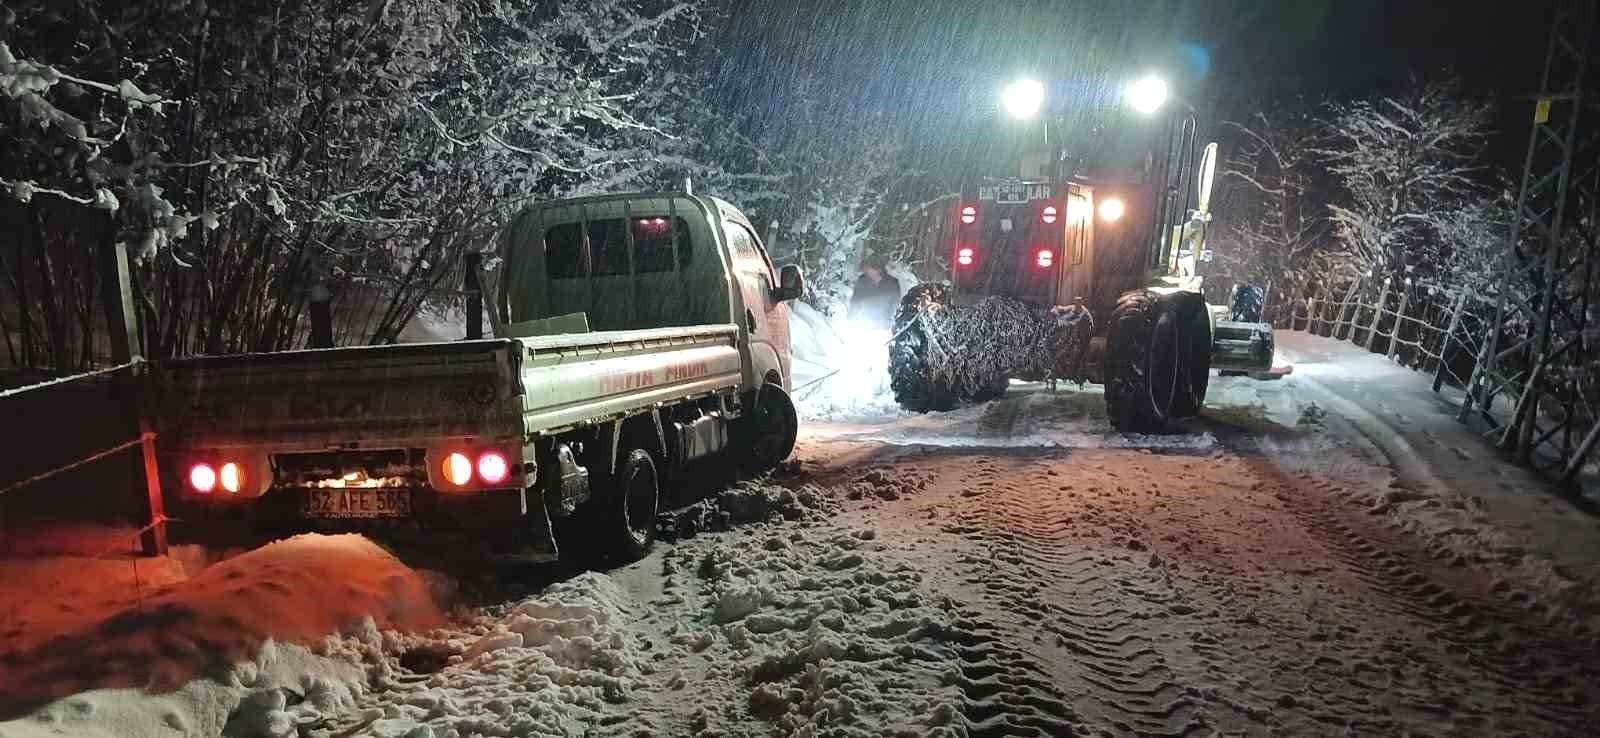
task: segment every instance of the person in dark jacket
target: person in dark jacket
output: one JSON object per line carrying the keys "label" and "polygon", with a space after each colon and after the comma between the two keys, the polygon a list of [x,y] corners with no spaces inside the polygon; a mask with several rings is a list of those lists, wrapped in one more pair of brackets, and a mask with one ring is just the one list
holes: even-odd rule
{"label": "person in dark jacket", "polygon": [[861,274],[854,287],[847,316],[857,323],[876,328],[888,329],[892,327],[895,313],[901,298],[899,281],[884,272],[882,262],[872,258],[862,261]]}

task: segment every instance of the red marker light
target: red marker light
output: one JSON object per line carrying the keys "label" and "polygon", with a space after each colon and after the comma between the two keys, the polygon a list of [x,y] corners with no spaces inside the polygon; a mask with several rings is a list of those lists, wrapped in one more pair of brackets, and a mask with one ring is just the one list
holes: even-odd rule
{"label": "red marker light", "polygon": [[1059,213],[1056,207],[1052,205],[1044,207],[1041,214],[1041,219],[1044,224],[1053,224],[1057,222]]}
{"label": "red marker light", "polygon": [[216,470],[208,464],[201,463],[193,466],[189,473],[189,483],[196,492],[209,493],[216,487],[217,478]]}
{"label": "red marker light", "polygon": [[477,463],[477,469],[480,480],[489,484],[497,484],[504,481],[508,476],[509,468],[506,458],[498,452],[488,451],[479,456]]}
{"label": "red marker light", "polygon": [[962,266],[971,266],[974,262],[974,250],[968,246],[957,250],[957,263]]}
{"label": "red marker light", "polygon": [[1053,250],[1045,249],[1039,251],[1036,256],[1036,262],[1039,267],[1044,268],[1048,268],[1052,266],[1053,262]]}
{"label": "red marker light", "polygon": [[971,205],[967,205],[962,207],[960,214],[960,219],[963,224],[970,225],[975,223],[978,215],[976,207]]}
{"label": "red marker light", "polygon": [[453,452],[446,457],[442,466],[443,477],[451,484],[458,486],[463,486],[471,482],[472,470],[472,462],[463,454],[459,452]]}

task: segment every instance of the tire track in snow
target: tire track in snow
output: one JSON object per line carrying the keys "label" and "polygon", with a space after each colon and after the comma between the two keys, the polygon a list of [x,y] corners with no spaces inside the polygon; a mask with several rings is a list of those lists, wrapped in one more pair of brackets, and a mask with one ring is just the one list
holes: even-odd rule
{"label": "tire track in snow", "polygon": [[1166,661],[1166,656],[1141,621],[1165,609],[1174,599],[1172,592],[1145,574],[1084,549],[1070,534],[1081,506],[1067,502],[1051,466],[1043,473],[1019,475],[1013,469],[1002,473],[991,458],[974,458],[973,482],[947,531],[959,534],[988,554],[964,556],[966,584],[982,592],[984,618],[1013,643],[1033,643],[1038,650],[1052,652],[1037,663],[1070,664],[1072,669],[1037,667],[1066,692],[1085,721],[1125,734],[1178,736],[1202,730],[1195,704]]}
{"label": "tire track in snow", "polygon": [[[1348,494],[1340,485],[1301,471],[1298,477],[1316,491],[1314,495],[1279,494],[1306,529],[1329,546],[1330,553],[1366,585],[1382,595],[1377,601],[1399,616],[1414,619],[1434,638],[1447,645],[1444,651],[1456,669],[1474,672],[1494,683],[1502,694],[1514,695],[1531,715],[1578,734],[1588,730],[1594,717],[1592,685],[1600,682],[1600,654],[1591,642],[1557,635],[1548,625],[1535,622],[1538,613],[1511,608],[1506,601],[1457,588],[1429,574],[1437,565],[1435,559],[1449,553],[1440,546],[1428,555],[1389,533],[1377,529],[1327,501],[1328,497]],[[1477,719],[1505,721],[1496,730],[1511,731],[1527,729],[1520,716],[1501,709],[1491,715],[1478,715],[1467,706],[1421,705],[1448,715],[1460,709]]]}

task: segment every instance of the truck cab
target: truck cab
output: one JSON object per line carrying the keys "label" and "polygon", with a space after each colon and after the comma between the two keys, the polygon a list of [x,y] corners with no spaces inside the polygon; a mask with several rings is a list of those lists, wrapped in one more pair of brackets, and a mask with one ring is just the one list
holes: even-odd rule
{"label": "truck cab", "polygon": [[[588,330],[612,331],[719,324],[737,324],[746,350],[743,370],[747,384],[772,381],[788,390],[791,372],[787,306],[774,295],[784,294],[780,276],[755,228],[738,208],[720,198],[675,194],[607,195],[557,201],[528,208],[503,231],[500,248],[505,260],[495,312],[507,335],[537,335],[561,324],[561,317],[581,314]],[[791,283],[799,278],[798,268],[788,267]]]}

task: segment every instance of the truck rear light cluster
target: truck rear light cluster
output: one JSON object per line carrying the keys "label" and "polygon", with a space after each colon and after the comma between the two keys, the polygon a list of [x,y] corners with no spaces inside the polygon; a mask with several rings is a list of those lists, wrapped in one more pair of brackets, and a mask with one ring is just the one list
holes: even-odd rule
{"label": "truck rear light cluster", "polygon": [[957,264],[963,266],[971,266],[975,260],[975,253],[973,248],[969,247],[962,247],[957,250],[956,257]]}
{"label": "truck rear light cluster", "polygon": [[969,225],[976,223],[978,216],[978,212],[976,206],[972,205],[964,205],[960,211],[960,219],[962,224]]}
{"label": "truck rear light cluster", "polygon": [[1049,249],[1040,249],[1036,255],[1036,264],[1041,268],[1050,268],[1053,264],[1053,250]]}
{"label": "truck rear light cluster", "polygon": [[209,463],[201,462],[193,465],[189,470],[188,481],[190,488],[195,492],[202,494],[210,494],[220,486],[223,491],[232,494],[238,494],[243,488],[245,475],[242,466],[235,462],[227,462],[218,467]]}
{"label": "truck rear light cluster", "polygon": [[507,480],[510,476],[511,468],[506,456],[496,450],[486,450],[478,454],[475,462],[465,453],[459,451],[448,454],[443,461],[441,471],[444,479],[450,484],[457,487],[464,487],[473,482],[475,471],[477,481],[489,485],[497,485]]}

